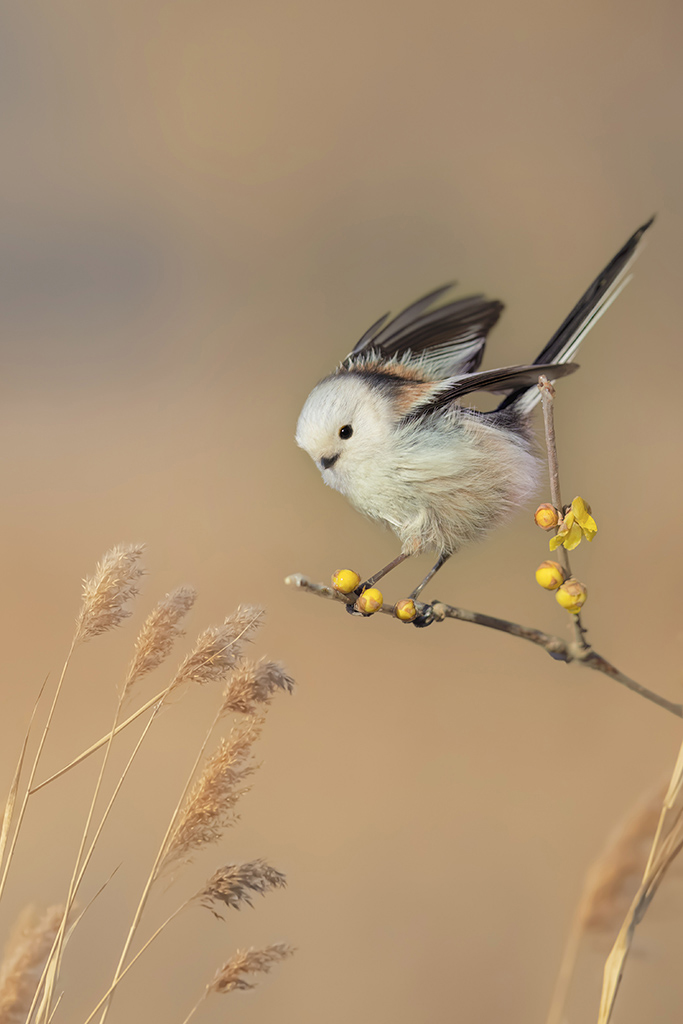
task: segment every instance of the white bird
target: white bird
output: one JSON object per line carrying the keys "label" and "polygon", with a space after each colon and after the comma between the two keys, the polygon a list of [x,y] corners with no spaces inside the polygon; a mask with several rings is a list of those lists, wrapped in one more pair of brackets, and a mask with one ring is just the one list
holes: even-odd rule
{"label": "white bird", "polygon": [[[317,384],[304,404],[296,430],[296,441],[318,465],[325,483],[343,493],[361,513],[391,528],[401,541],[401,554],[360,586],[357,592],[373,585],[406,557],[429,550],[437,551],[438,561],[410,596],[414,600],[451,554],[509,518],[536,490],[541,465],[534,451],[531,412],[541,397],[537,385],[541,373],[552,381],[579,368],[570,361],[582,340],[626,283],[625,274],[652,219],[638,229],[597,277],[532,364],[479,371],[488,335],[504,306],[477,294],[430,309],[452,286],[444,286],[416,301],[387,324],[388,315],[373,324],[334,373]],[[460,399],[476,391],[501,392],[507,395],[494,411],[482,412],[460,405]]]}

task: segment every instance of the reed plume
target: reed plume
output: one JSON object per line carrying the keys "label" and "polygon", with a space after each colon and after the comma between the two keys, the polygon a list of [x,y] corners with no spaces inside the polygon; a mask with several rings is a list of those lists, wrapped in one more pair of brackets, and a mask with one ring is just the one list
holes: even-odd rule
{"label": "reed plume", "polygon": [[82,602],[76,625],[75,642],[85,642],[102,633],[116,627],[131,613],[124,605],[139,593],[138,581],[145,571],[138,565],[145,545],[117,545],[105,554],[97,566],[94,575],[84,580]]}
{"label": "reed plume", "polygon": [[216,909],[216,904],[225,904],[227,908],[238,909],[245,903],[253,907],[252,896],[255,894],[264,895],[272,889],[285,887],[286,879],[284,875],[261,859],[241,864],[231,864],[218,869],[208,880],[196,897],[201,904],[217,916],[221,916]]}
{"label": "reed plume", "polygon": [[[69,910],[101,838],[104,825],[138,751],[170,692],[191,681],[203,685],[220,681],[240,664],[245,642],[252,638],[264,615],[260,608],[240,607],[220,625],[204,631],[165,688],[127,720],[118,724],[122,702],[136,682],[161,664],[182,632],[181,621],[195,602],[196,593],[193,587],[181,586],[167,594],[150,613],[139,632],[109,733],[45,782],[34,788],[35,776],[67,670],[77,646],[121,624],[130,613],[127,604],[139,591],[143,545],[120,545],[107,552],[83,586],[83,595],[70,648],[60,676],[26,783],[21,778],[28,733],[24,741],[0,828],[0,851],[6,854],[0,867],[0,897],[5,886],[29,797],[39,788],[49,784],[103,746],[105,752],[82,831],[65,905],[51,908],[42,918],[22,919],[0,963],[0,1024],[49,1024],[60,1000],[62,954],[70,934],[80,923],[82,914],[67,928]],[[285,886],[285,876],[261,859],[227,865],[214,872],[199,892],[185,899],[145,942],[126,967],[124,963],[152,885],[162,863],[183,858],[219,838],[236,817],[234,809],[256,767],[250,752],[263,727],[263,713],[277,691],[292,692],[293,681],[281,665],[263,659],[255,664],[244,664],[217,701],[218,709],[199,751],[148,878],[111,984],[87,1020],[102,1010],[104,1019],[116,986],[149,945],[186,907],[199,904],[220,918],[220,910],[253,905],[254,897]],[[114,787],[94,834],[89,836],[95,808],[102,787],[110,748],[122,729],[151,708],[149,719]],[[251,713],[220,745],[191,789],[216,724],[227,711]],[[13,811],[21,803],[13,830]]]}
{"label": "reed plume", "polygon": [[3,960],[0,966],[0,1024],[21,1024],[25,1021],[38,984],[62,920],[64,908],[60,906],[49,907],[39,918],[33,908],[26,908],[18,920],[5,948]]}
{"label": "reed plume", "polygon": [[280,663],[262,659],[256,663],[246,660],[236,669],[225,687],[221,709],[221,715],[236,713],[253,716],[257,713],[258,705],[268,705],[277,691],[282,690],[291,694],[294,687],[294,681]]}
{"label": "reed plume", "polygon": [[134,683],[157,667],[166,659],[176,639],[184,633],[179,624],[192,607],[196,599],[196,590],[190,586],[181,586],[168,593],[154,608],[141,628],[135,643],[135,652],[128,670],[123,691],[124,696],[129,692]]}
{"label": "reed plume", "polygon": [[238,950],[218,971],[207,988],[207,993],[224,994],[234,990],[243,990],[255,988],[255,984],[245,979],[244,975],[256,973],[268,973],[272,967],[293,954],[294,949],[283,942],[269,945],[262,949]]}
{"label": "reed plume", "polygon": [[209,627],[199,636],[193,649],[182,662],[169,687],[169,693],[186,683],[194,682],[200,685],[221,681],[236,665],[242,653],[242,642],[249,640],[262,621],[264,610],[251,606],[239,606],[235,612],[226,617],[222,625]]}
{"label": "reed plume", "polygon": [[180,811],[163,858],[164,865],[186,858],[199,849],[220,839],[224,830],[235,822],[234,808],[240,798],[248,789],[244,781],[255,771],[256,765],[251,759],[251,749],[262,729],[264,718],[250,718],[243,724],[233,729],[227,739],[221,739],[218,747],[208,760],[201,775],[191,790],[185,805]]}
{"label": "reed plume", "polygon": [[581,931],[608,936],[611,940],[617,931],[642,878],[660,818],[665,787],[658,787],[656,791],[646,796],[631,810],[611,837],[587,874],[578,912]]}

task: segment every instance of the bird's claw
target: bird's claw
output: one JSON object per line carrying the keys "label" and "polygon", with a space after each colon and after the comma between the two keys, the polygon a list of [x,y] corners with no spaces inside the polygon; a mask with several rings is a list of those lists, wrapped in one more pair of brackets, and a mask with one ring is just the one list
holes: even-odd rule
{"label": "bird's claw", "polygon": [[412,620],[412,624],[418,628],[423,628],[429,626],[436,620],[433,609],[431,604],[416,603],[417,611],[416,617]]}

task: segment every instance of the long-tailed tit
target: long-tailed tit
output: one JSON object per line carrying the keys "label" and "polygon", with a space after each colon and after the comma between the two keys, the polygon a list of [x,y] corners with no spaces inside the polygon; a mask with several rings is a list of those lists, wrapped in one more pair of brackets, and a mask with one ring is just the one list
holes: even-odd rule
{"label": "long-tailed tit", "polygon": [[[479,371],[488,333],[499,317],[504,305],[477,294],[431,308],[452,286],[442,287],[420,299],[387,323],[387,315],[369,328],[335,372],[318,383],[306,401],[297,423],[296,440],[319,467],[325,483],[343,493],[361,513],[392,528],[402,543],[401,554],[362,585],[371,586],[407,557],[428,550],[437,551],[438,561],[409,597],[415,599],[438,569],[458,549],[507,519],[536,490],[541,462],[533,452],[531,413],[540,398],[539,375],[555,380],[579,368],[570,361],[589,330],[625,285],[624,275],[651,220],[636,231],[586,291],[532,364]],[[460,405],[460,399],[478,390],[506,394],[494,411],[482,412]]]}

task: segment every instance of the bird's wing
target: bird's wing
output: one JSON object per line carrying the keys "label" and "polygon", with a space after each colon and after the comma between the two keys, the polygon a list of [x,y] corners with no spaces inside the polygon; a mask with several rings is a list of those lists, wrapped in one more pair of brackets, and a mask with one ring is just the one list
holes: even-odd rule
{"label": "bird's wing", "polygon": [[503,304],[480,295],[470,296],[443,305],[427,312],[430,306],[445,294],[453,285],[446,285],[426,295],[408,307],[386,324],[388,314],[366,331],[342,365],[350,369],[361,357],[372,353],[384,359],[400,358],[409,352],[422,360],[424,367],[435,377],[448,377],[476,370],[481,363],[488,333],[498,319],[503,309]]}
{"label": "bird's wing", "polygon": [[565,363],[563,364],[533,364],[509,367],[456,376],[435,383],[426,395],[422,395],[404,415],[403,422],[415,421],[447,407],[452,403],[466,395],[478,391],[504,393],[536,385],[541,374],[552,380],[568,375],[578,369],[578,364]]}

